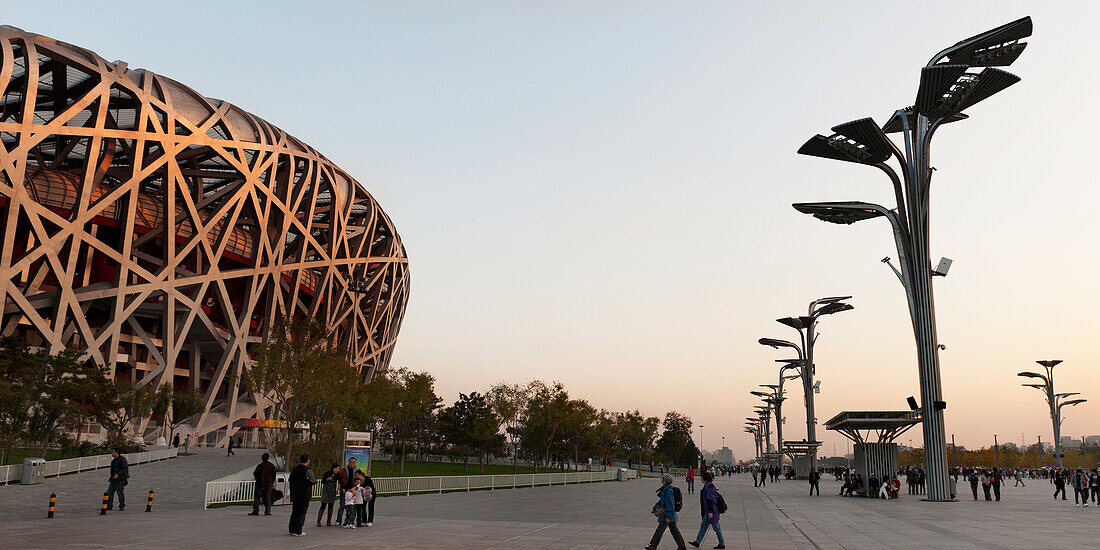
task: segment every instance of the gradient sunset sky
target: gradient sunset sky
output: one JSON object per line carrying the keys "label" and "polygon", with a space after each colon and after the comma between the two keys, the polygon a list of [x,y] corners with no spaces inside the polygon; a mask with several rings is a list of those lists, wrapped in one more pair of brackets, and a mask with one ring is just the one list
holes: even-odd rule
{"label": "gradient sunset sky", "polygon": [[[834,199],[891,203],[890,183],[875,169],[796,155],[804,140],[841,122],[871,116],[882,124],[894,110],[913,104],[921,68],[936,51],[969,36],[1030,14],[1036,29],[1022,58],[1008,69],[1024,80],[967,111],[972,119],[942,128],[933,143],[932,254],[955,260],[950,275],[935,282],[947,427],[967,447],[1051,438],[1051,424],[1039,391],[1020,387],[1016,372],[1038,368],[1035,359],[1058,358],[1057,390],[1081,392],[1091,402],[1067,411],[1064,435],[1100,435],[1100,364],[1094,315],[1100,310],[1100,232],[1097,228],[1100,42],[1094,37],[1100,6],[1093,2],[375,2],[185,2],[49,3],[0,1],[0,22],[63,40],[165,75],[261,116],[315,147],[365,184],[391,216],[408,249],[413,290],[392,365],[432,372],[446,401],[498,381],[557,380],[599,408],[640,410],[655,417],[676,409],[703,425],[702,446],[714,450],[724,439],[740,459],[752,455],[752,441],[740,428],[755,401],[747,392],[778,377],[774,360],[788,356],[755,343],[761,337],[792,338],[796,334],[773,319],[799,314],[816,297],[850,293],[855,309],[821,321],[817,355],[819,425],[841,410],[905,409],[905,397],[918,394],[915,350],[902,287],[880,259],[897,255],[885,220],[836,227],[796,213],[790,203]],[[795,383],[786,408],[788,440],[805,437],[802,392]],[[824,455],[842,454],[846,439],[820,428]],[[920,444],[916,428],[901,439]]]}

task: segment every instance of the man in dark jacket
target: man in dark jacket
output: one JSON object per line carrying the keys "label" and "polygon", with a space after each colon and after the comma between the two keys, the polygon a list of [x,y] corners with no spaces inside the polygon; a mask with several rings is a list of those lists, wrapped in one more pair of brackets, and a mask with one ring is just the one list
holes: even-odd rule
{"label": "man in dark jacket", "polygon": [[276,471],[274,465],[269,461],[270,455],[266,452],[262,454],[262,461],[254,470],[253,475],[256,483],[253,510],[249,515],[255,516],[259,515],[259,504],[262,502],[265,508],[265,516],[271,516],[272,497],[273,487],[276,476]]}
{"label": "man in dark jacket", "polygon": [[303,454],[300,458],[300,462],[291,472],[289,478],[289,489],[292,506],[292,511],[289,523],[289,534],[296,536],[303,536],[303,529],[305,518],[312,495],[312,486],[316,484],[317,480],[313,472],[309,467],[309,454]]}
{"label": "man in dark jacket", "polygon": [[107,510],[112,510],[114,494],[117,493],[119,504],[119,511],[123,511],[125,507],[124,487],[128,482],[128,463],[125,458],[121,454],[119,448],[114,448],[112,452],[113,459],[110,465],[110,473],[108,491]]}
{"label": "man in dark jacket", "polygon": [[818,496],[820,496],[819,485],[820,475],[816,469],[811,469],[809,475],[808,473],[808,478],[810,486],[810,495],[813,495],[816,490]]}

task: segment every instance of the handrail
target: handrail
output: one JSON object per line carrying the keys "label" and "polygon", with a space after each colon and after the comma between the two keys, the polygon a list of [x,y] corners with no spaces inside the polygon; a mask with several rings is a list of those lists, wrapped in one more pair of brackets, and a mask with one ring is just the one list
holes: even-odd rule
{"label": "handrail", "polygon": [[[488,490],[611,481],[618,480],[619,468],[606,471],[593,471],[553,473],[455,476],[391,477],[373,479],[377,495],[409,495],[419,493],[438,493],[459,491]],[[212,481],[205,484],[204,510],[212,505],[220,505],[253,502],[255,487],[255,480],[238,480],[234,481]],[[313,486],[312,499],[320,499],[322,486],[318,483]],[[276,485],[286,496],[288,492],[285,481],[277,481]],[[631,475],[623,479],[633,479]]]}
{"label": "handrail", "polygon": [[[112,460],[111,454],[69,458],[45,462],[45,477],[55,477],[66,474],[99,469],[109,467]],[[130,465],[139,464],[174,458],[178,456],[178,448],[170,447],[156,450],[122,454]],[[0,466],[0,485],[21,480],[23,466],[19,464]]]}

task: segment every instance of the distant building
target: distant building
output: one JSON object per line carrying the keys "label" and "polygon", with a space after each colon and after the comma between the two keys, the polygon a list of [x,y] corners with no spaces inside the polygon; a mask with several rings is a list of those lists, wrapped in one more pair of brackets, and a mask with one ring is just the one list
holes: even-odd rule
{"label": "distant building", "polygon": [[1085,444],[1092,445],[1100,445],[1100,435],[1092,435],[1084,437]]}
{"label": "distant building", "polygon": [[1069,449],[1073,449],[1078,448],[1082,445],[1082,441],[1074,438],[1070,436],[1062,436],[1060,439],[1060,443],[1063,448]]}
{"label": "distant building", "polygon": [[721,464],[730,465],[735,464],[734,455],[731,449],[725,446],[724,446],[713,453],[713,461],[720,463]]}

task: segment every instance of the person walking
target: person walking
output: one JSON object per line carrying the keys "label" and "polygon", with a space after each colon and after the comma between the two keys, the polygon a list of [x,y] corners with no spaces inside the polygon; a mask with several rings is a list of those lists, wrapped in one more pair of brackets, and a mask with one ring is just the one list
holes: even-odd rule
{"label": "person walking", "polygon": [[992,486],[996,501],[1000,502],[1000,492],[1001,486],[1004,482],[1003,480],[1002,473],[999,468],[994,467],[992,471]]}
{"label": "person walking", "polygon": [[976,472],[972,470],[969,475],[968,478],[972,491],[973,495],[973,499],[976,501],[978,498],[978,488],[979,478]]}
{"label": "person walking", "polygon": [[183,442],[184,453],[189,453],[188,449],[191,441],[191,434],[187,434],[187,435]]}
{"label": "person walking", "polygon": [[674,490],[672,486],[673,478],[670,474],[664,474],[661,479],[663,485],[656,491],[658,499],[652,508],[652,512],[657,518],[658,526],[645,550],[656,550],[665,530],[668,529],[677,545],[677,550],[687,550],[683,538],[677,526],[678,518]]}
{"label": "person walking", "polygon": [[228,439],[227,450],[227,457],[236,455],[233,451],[234,446],[235,442],[233,437],[229,437]]}
{"label": "person walking", "polygon": [[292,510],[289,523],[289,534],[296,536],[304,536],[303,529],[305,518],[312,495],[312,486],[316,484],[317,480],[309,465],[310,458],[308,454],[302,454],[299,463],[291,472],[289,478],[289,489],[292,506]]}
{"label": "person walking", "polygon": [[129,472],[127,459],[121,455],[120,448],[115,447],[112,451],[112,460],[110,466],[108,491],[107,510],[112,510],[114,495],[117,493],[119,505],[119,511],[125,510],[125,503],[124,488],[128,483]]}
{"label": "person walking", "polygon": [[178,448],[180,445],[180,436],[177,432],[176,434],[174,434],[172,445],[174,448]]}
{"label": "person walking", "polygon": [[987,471],[983,470],[980,477],[980,482],[982,486],[985,500],[990,501],[992,500],[990,492],[991,486],[991,476]]}
{"label": "person walking", "polygon": [[1026,485],[1023,481],[1023,475],[1021,470],[1017,469],[1014,476],[1015,478],[1015,487],[1023,486],[1026,487]]}
{"label": "person walking", "polygon": [[753,477],[754,487],[758,487],[759,483],[758,478],[758,473],[757,469],[753,468],[751,471],[752,479]]}
{"label": "person walking", "polygon": [[[324,473],[321,480],[322,488],[321,502],[317,518],[317,527],[321,527],[322,517],[327,507],[328,512],[327,521],[327,526],[331,527],[333,510],[334,505],[338,507],[337,501],[342,501],[340,490],[340,476],[339,478],[340,464],[333,462],[330,469]],[[337,522],[339,525],[339,518]]]}
{"label": "person walking", "polygon": [[687,488],[688,495],[694,493],[694,486],[695,470],[693,467],[689,467],[685,477]]}
{"label": "person walking", "polygon": [[1072,478],[1071,484],[1075,491],[1075,506],[1082,506],[1087,507],[1088,505],[1089,494],[1088,489],[1088,479],[1084,472],[1078,469],[1075,473],[1071,474]]}
{"label": "person walking", "polygon": [[1089,475],[1089,487],[1093,504],[1100,505],[1100,472],[1099,474],[1096,468]]}
{"label": "person walking", "polygon": [[957,500],[957,476],[953,475],[949,475],[949,491],[951,500]]}
{"label": "person walking", "polygon": [[765,487],[768,480],[768,473],[769,471],[767,467],[761,469],[760,474],[759,487]]}
{"label": "person walking", "polygon": [[714,549],[725,549],[724,540],[720,525],[720,514],[721,508],[718,503],[720,497],[716,488],[713,483],[713,474],[708,471],[702,473],[703,484],[700,493],[701,526],[698,533],[694,540],[688,543],[699,549],[709,527],[713,529],[718,539],[718,544]]}
{"label": "person walking", "polygon": [[1062,500],[1067,500],[1066,493],[1066,478],[1062,470],[1057,470],[1051,477],[1052,481],[1055,486],[1056,490],[1054,494],[1054,498],[1056,501],[1060,492],[1062,496]]}
{"label": "person walking", "polygon": [[808,479],[810,487],[810,496],[814,495],[816,490],[817,496],[820,496],[819,484],[820,480],[820,474],[816,468],[812,468],[808,475]]}
{"label": "person walking", "polygon": [[253,472],[255,483],[253,510],[248,515],[255,516],[259,515],[259,506],[262,501],[265,509],[264,516],[271,516],[272,496],[276,474],[276,470],[273,464],[269,461],[270,455],[266,452],[261,455],[261,463],[257,465]]}

